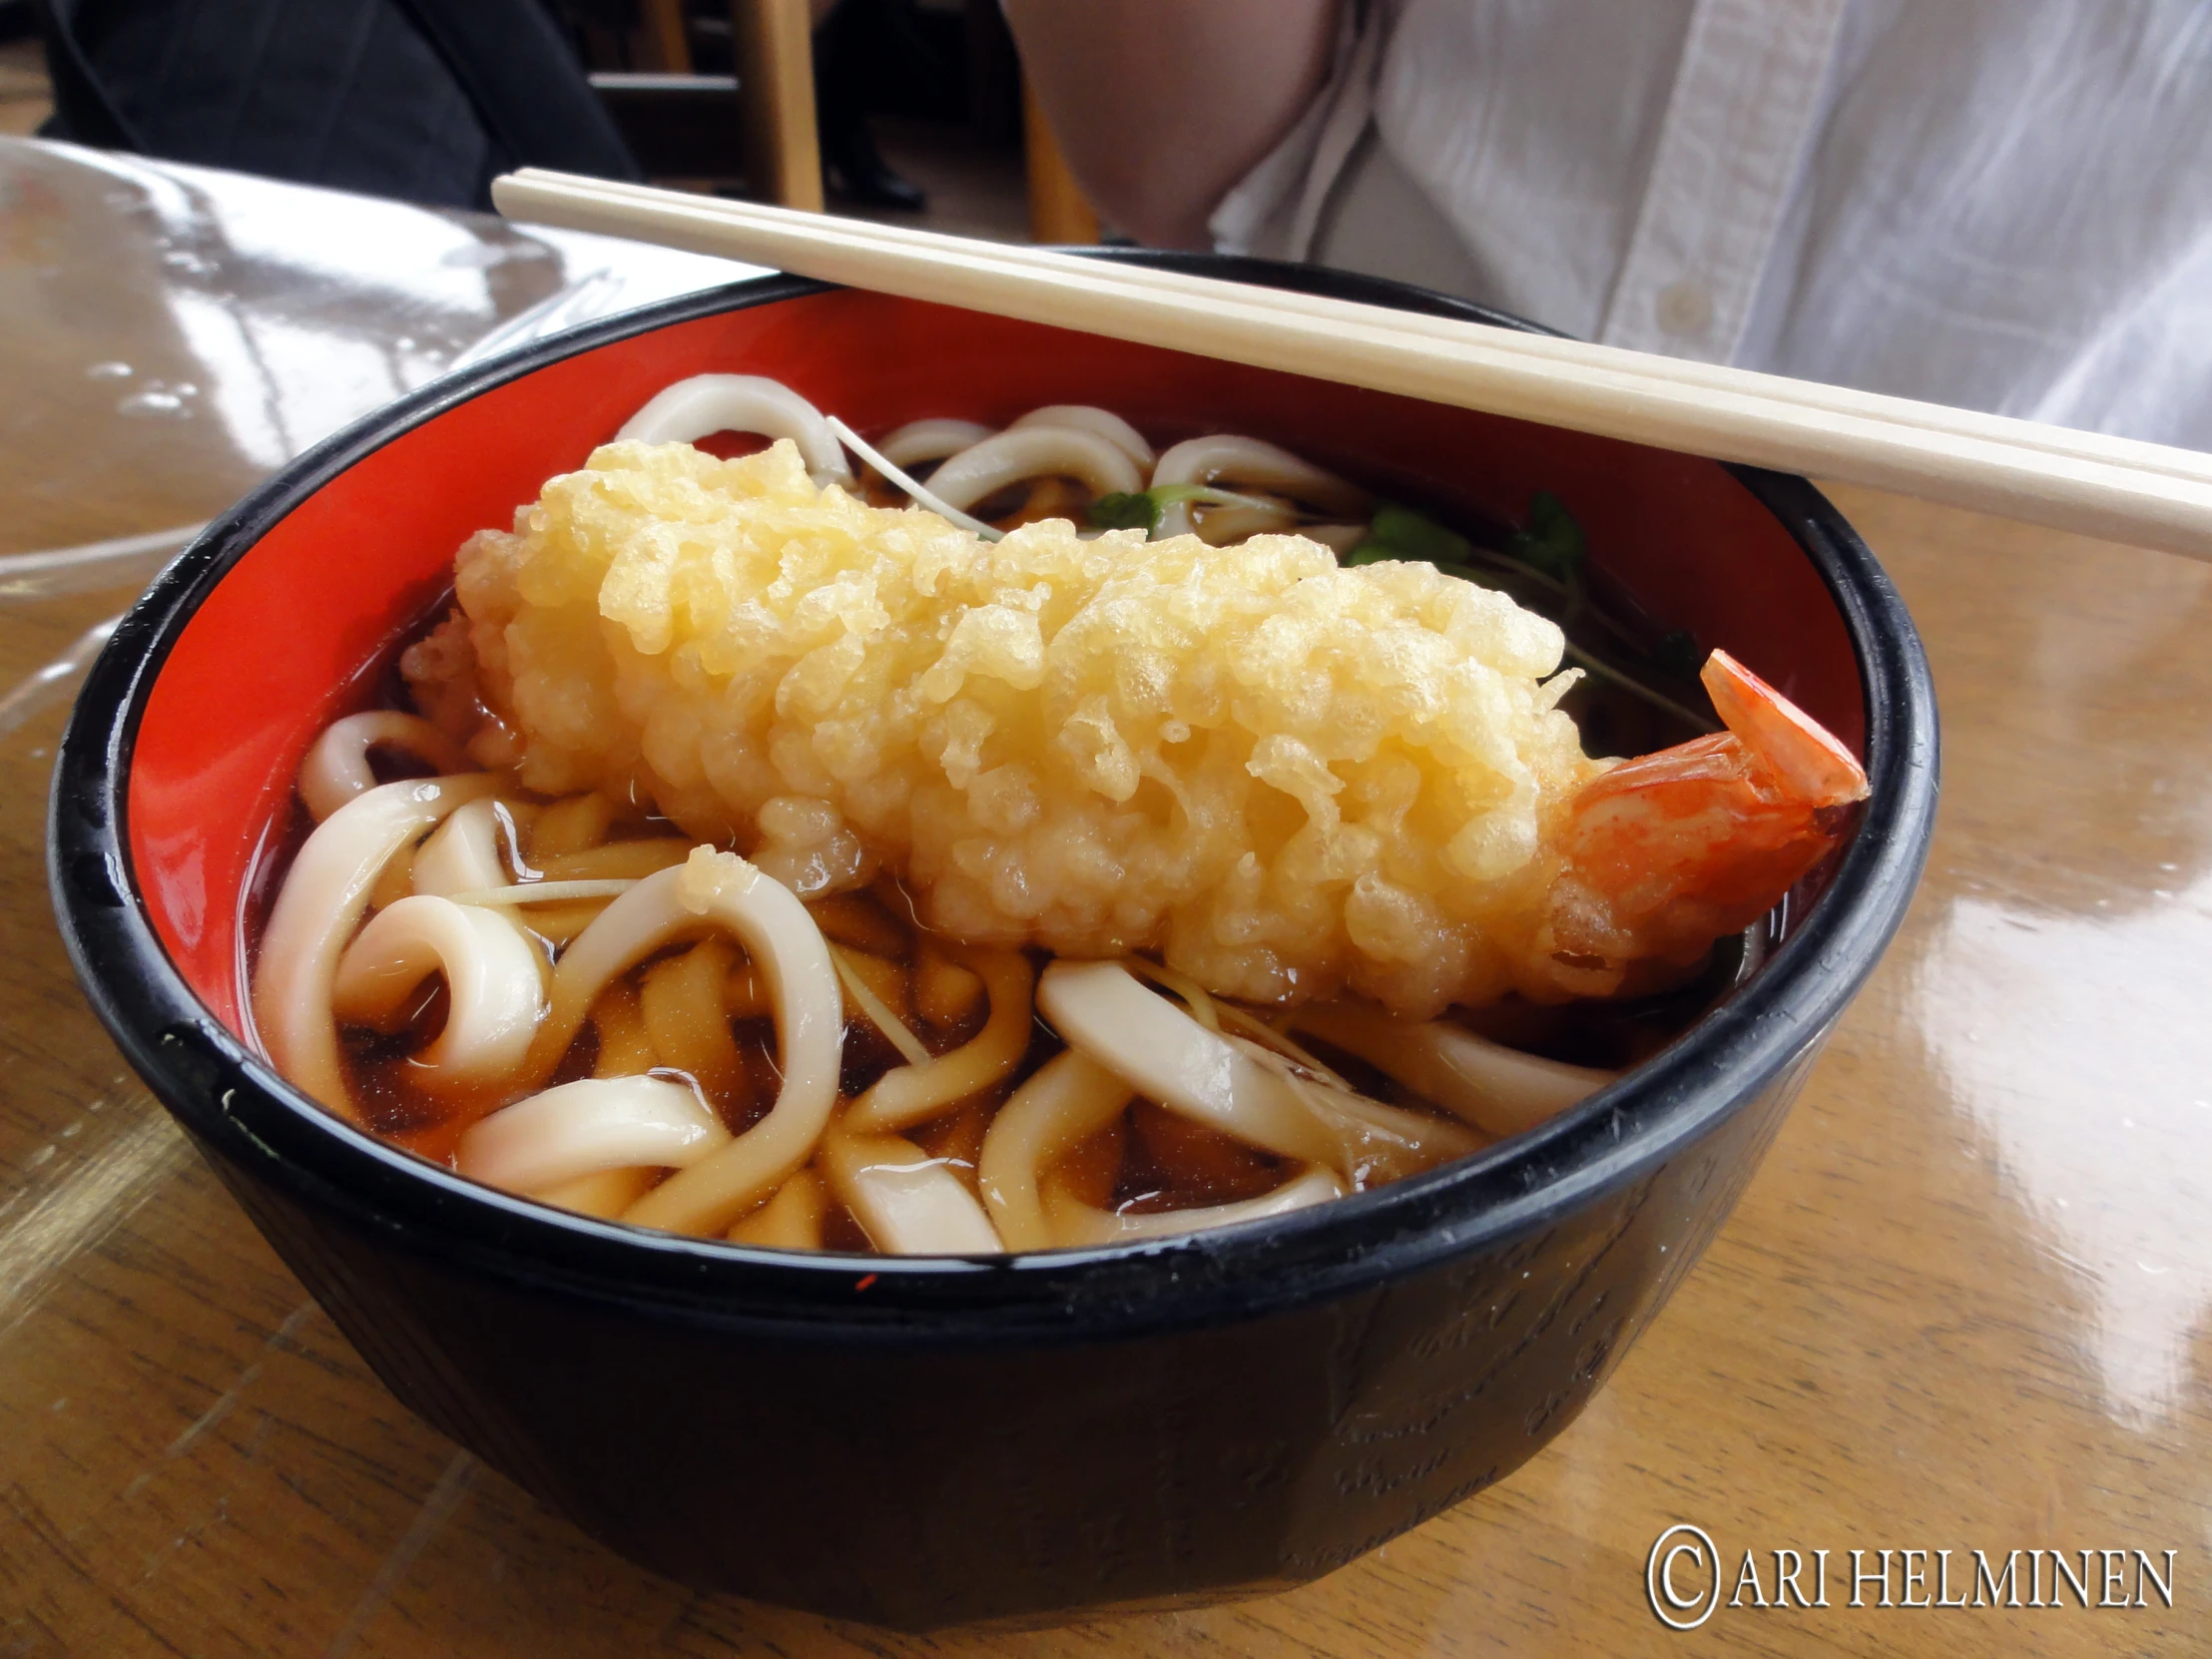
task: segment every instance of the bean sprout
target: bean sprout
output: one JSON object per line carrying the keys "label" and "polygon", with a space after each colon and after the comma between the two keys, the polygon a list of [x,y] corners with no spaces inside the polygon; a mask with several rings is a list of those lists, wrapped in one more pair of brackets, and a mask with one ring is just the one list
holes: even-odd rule
{"label": "bean sprout", "polygon": [[1613,1072],[1565,1064],[1495,1043],[1459,1026],[1444,1021],[1414,1022],[1348,1004],[1315,1004],[1298,1010],[1293,1026],[1362,1059],[1486,1133],[1504,1137],[1530,1128],[1613,1080]]}
{"label": "bean sprout", "polygon": [[841,443],[918,505],[987,541],[1001,540],[1004,532],[943,501],[855,433],[843,422],[832,415],[828,422]]}
{"label": "bean sprout", "polygon": [[1239,1036],[1226,1040],[1266,1072],[1276,1077],[1300,1100],[1337,1142],[1336,1164],[1356,1190],[1398,1179],[1479,1150],[1486,1142],[1459,1124],[1381,1103],[1309,1072],[1273,1049]]}
{"label": "bean sprout", "polygon": [[548,880],[503,885],[455,892],[449,895],[455,902],[490,906],[562,903],[616,898],[638,885],[638,878],[605,878],[600,879]]}
{"label": "bean sprout", "polygon": [[910,1064],[926,1064],[931,1058],[928,1050],[861,977],[841,950],[831,944],[830,951],[839,979],[857,1007]]}

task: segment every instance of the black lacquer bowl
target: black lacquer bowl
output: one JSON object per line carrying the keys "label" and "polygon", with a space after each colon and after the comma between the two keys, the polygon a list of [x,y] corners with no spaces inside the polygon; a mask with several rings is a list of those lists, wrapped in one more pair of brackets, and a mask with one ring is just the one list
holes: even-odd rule
{"label": "black lacquer bowl", "polygon": [[[684,1582],[908,1628],[1255,1593],[1317,1577],[1508,1474],[1573,1419],[1724,1221],[1835,1020],[1891,938],[1925,860],[1936,792],[1936,711],[1914,627],[1868,549],[1804,481],[1257,369],[793,279],[757,279],[587,326],[438,382],[322,443],[225,516],[151,587],[93,670],[60,754],[51,825],[53,895],[77,969],[107,1026],[262,1230],[393,1391],[426,1419],[624,1555]],[[1539,487],[1558,493],[1587,529],[1593,558],[1659,615],[1738,655],[1863,753],[1874,794],[1848,846],[1791,897],[1770,958],[1733,998],[1656,1058],[1552,1122],[1453,1167],[1280,1220],[1148,1246],[984,1260],[814,1258],[628,1230],[506,1198],[342,1126],[273,1074],[247,1038],[243,929],[257,869],[290,823],[292,773],[319,726],[372,693],[370,667],[447,582],[453,549],[578,463],[661,384],[709,369],[775,374],[867,432],[927,413],[1002,420],[1041,402],[1100,402],[1157,436],[1237,429],[1279,441],[1371,483],[1511,520]],[[1152,256],[1176,268],[1497,321],[1460,303],[1385,282],[1252,263]]]}

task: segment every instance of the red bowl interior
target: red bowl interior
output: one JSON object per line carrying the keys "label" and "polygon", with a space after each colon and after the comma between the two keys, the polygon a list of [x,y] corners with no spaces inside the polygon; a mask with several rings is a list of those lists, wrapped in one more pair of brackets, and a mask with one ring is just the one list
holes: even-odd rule
{"label": "red bowl interior", "polygon": [[576,467],[662,385],[691,374],[728,370],[776,376],[866,434],[932,414],[1001,422],[1042,403],[1080,401],[1112,407],[1157,440],[1227,429],[1271,439],[1372,485],[1517,522],[1537,488],[1555,492],[1585,527],[1592,557],[1659,617],[1733,653],[1863,752],[1863,684],[1844,625],[1818,572],[1775,517],[1720,465],[1678,454],[1257,368],[872,293],[836,290],[682,322],[581,352],[488,390],[404,432],[317,490],[248,551],[193,616],[158,674],[132,756],[127,809],[131,856],[156,929],[188,983],[226,1025],[244,1034],[246,900],[259,849],[279,839],[289,822],[292,778],[309,743],[329,719],[364,700],[388,649],[448,585],[454,550],[475,529],[506,525],[552,475]]}

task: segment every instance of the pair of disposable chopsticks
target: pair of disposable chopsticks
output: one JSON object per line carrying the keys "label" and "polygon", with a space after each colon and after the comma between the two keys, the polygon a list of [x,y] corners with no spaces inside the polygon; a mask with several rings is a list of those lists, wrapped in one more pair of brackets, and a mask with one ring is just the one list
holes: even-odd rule
{"label": "pair of disposable chopsticks", "polygon": [[493,201],[508,218],[638,240],[772,267],[801,276],[1250,364],[1731,461],[1805,473],[2212,560],[2212,454],[1657,355],[1031,248],[1009,246],[530,169],[494,181]]}

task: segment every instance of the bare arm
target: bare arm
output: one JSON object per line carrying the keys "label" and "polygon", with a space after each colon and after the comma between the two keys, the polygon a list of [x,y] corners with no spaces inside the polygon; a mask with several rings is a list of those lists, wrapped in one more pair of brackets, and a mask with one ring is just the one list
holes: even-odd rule
{"label": "bare arm", "polygon": [[1172,247],[1207,247],[1206,221],[1227,191],[1280,141],[1317,92],[1327,70],[1341,0],[1003,0],[1029,82],[1084,191],[1114,226],[1149,244]]}

